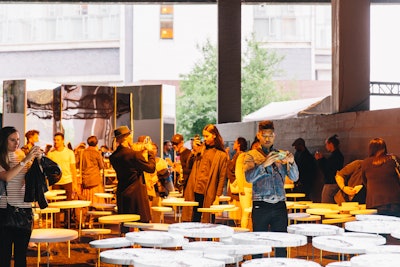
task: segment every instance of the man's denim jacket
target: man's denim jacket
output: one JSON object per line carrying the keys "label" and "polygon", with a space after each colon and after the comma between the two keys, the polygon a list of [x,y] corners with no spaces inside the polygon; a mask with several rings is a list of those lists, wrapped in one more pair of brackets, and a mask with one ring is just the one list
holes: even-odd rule
{"label": "man's denim jacket", "polygon": [[246,171],[246,180],[251,183],[253,183],[253,194],[253,201],[262,201],[270,203],[276,203],[280,201],[285,201],[285,188],[284,190],[285,177],[288,176],[290,180],[295,182],[298,180],[299,174],[298,168],[295,162],[292,164],[283,164],[276,162],[271,165],[264,168],[262,164],[257,165],[252,169]]}

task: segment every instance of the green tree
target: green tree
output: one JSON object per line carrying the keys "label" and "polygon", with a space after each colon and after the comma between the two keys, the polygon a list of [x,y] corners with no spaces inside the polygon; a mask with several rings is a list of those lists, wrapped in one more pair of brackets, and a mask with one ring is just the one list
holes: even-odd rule
{"label": "green tree", "polygon": [[[204,45],[196,47],[202,52],[202,57],[194,66],[189,74],[181,75],[180,93],[177,98],[177,131],[188,138],[201,133],[204,126],[210,123],[216,123],[217,113],[217,46],[207,40]],[[246,41],[246,48],[242,56],[242,116],[246,115],[266,105],[271,102],[287,99],[287,97],[279,94],[275,88],[272,78],[278,71],[278,65],[283,58],[279,56],[274,52],[261,47],[253,37]]]}

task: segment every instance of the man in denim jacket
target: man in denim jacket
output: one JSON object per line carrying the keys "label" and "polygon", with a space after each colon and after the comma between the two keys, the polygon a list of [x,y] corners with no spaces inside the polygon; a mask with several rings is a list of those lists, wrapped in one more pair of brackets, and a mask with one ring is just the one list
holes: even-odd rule
{"label": "man in denim jacket", "polygon": [[[286,201],[284,185],[286,175],[294,182],[298,180],[299,174],[297,166],[294,160],[294,155],[287,151],[278,151],[273,146],[275,138],[274,127],[273,122],[267,120],[259,123],[259,129],[257,133],[257,137],[261,145],[257,150],[257,157],[254,151],[246,154],[245,163],[246,180],[253,184],[253,206],[252,213],[253,231],[262,231],[283,232],[287,232],[288,219],[285,199]],[[275,257],[286,257],[286,248],[277,248],[275,251]]]}

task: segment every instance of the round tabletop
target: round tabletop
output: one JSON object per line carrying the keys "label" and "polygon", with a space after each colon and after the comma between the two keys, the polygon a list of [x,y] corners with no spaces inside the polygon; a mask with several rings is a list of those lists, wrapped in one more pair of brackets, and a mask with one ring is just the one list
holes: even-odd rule
{"label": "round tabletop", "polygon": [[383,215],[378,215],[374,214],[372,215],[356,215],[356,219],[360,221],[368,220],[383,221],[400,221],[400,219],[399,217]]}
{"label": "round tabletop", "polygon": [[221,267],[225,267],[225,262],[212,260],[203,258],[200,256],[193,257],[193,254],[188,252],[145,248],[127,248],[123,249],[116,249],[104,251],[99,254],[102,262],[111,264],[128,265],[134,265],[135,267],[152,266],[185,266],[189,267],[193,266]]}
{"label": "round tabletop", "polygon": [[78,238],[78,233],[76,230],[66,229],[54,228],[50,228],[48,229],[33,229],[30,239],[31,242],[35,242],[39,243],[46,242],[52,243],[50,242],[63,242],[73,240],[77,238]]}
{"label": "round tabletop", "polygon": [[305,193],[286,193],[286,197],[289,198],[298,198],[305,197]]}
{"label": "round tabletop", "polygon": [[300,213],[288,213],[288,219],[291,220],[296,220],[302,218],[310,217],[310,214],[306,213],[298,212]]}
{"label": "round tabletop", "polygon": [[275,247],[294,247],[301,246],[307,244],[307,237],[303,235],[294,234],[279,232],[248,232],[244,233],[239,233],[235,234],[232,238],[235,243],[238,244],[261,245],[265,245]]}
{"label": "round tabletop", "polygon": [[58,208],[62,209],[77,208],[87,207],[91,205],[91,201],[77,200],[72,200],[68,201],[62,201],[52,202],[48,204],[48,207]]}
{"label": "round tabletop", "polygon": [[56,213],[60,212],[60,208],[50,208],[48,207],[44,209],[36,208],[33,209],[33,212],[39,214],[52,213]]}
{"label": "round tabletop", "polygon": [[356,221],[346,222],[345,225],[345,229],[349,231],[366,233],[387,234],[391,234],[391,233],[396,231],[396,230],[400,229],[400,221],[385,221],[369,220],[366,220],[362,221]]}
{"label": "round tabletop", "polygon": [[222,209],[224,211],[231,210],[229,209],[234,209],[236,206],[232,204],[222,204],[218,205],[211,205],[210,208]]}
{"label": "round tabletop", "polygon": [[287,228],[288,233],[298,234],[308,236],[312,236],[312,237],[316,236],[329,235],[336,235],[341,234],[345,231],[343,229],[339,227],[334,225],[314,224],[292,224],[294,225],[289,225]]}
{"label": "round tabletop", "polygon": [[391,231],[391,236],[395,238],[400,239],[400,229],[398,229],[396,230],[392,232]]}
{"label": "round tabletop", "polygon": [[185,201],[184,199],[174,198],[168,198],[161,201],[161,204],[167,206],[198,206],[199,204],[198,202],[192,201]]}
{"label": "round tabletop", "polygon": [[386,239],[380,235],[360,233],[343,233],[342,235],[330,236],[320,236],[312,238],[312,245],[317,248],[323,250],[336,253],[357,254],[361,254],[365,253],[366,249],[370,247],[378,245],[382,245],[386,243]]}
{"label": "round tabletop", "polygon": [[197,241],[193,242],[190,242],[181,247],[185,250],[198,250],[202,251],[206,253],[215,254],[215,253],[226,254],[236,256],[252,255],[257,254],[270,253],[272,250],[271,246],[259,245],[247,245],[233,244],[229,245],[221,242],[205,241]]}
{"label": "round tabletop", "polygon": [[89,242],[89,245],[94,248],[100,248],[98,249],[105,248],[116,248],[129,247],[133,245],[133,242],[129,240],[124,237],[117,237],[113,238],[108,238],[97,240],[96,240]]}
{"label": "round tabletop", "polygon": [[356,210],[351,210],[350,213],[352,215],[357,215],[361,214],[359,215],[366,214],[376,214],[377,212],[377,210],[375,209],[360,209]]}
{"label": "round tabletop", "polygon": [[391,267],[395,267],[399,266],[400,258],[400,254],[390,253],[383,253],[381,254],[367,254],[363,255],[355,256],[350,259],[351,265],[353,267],[374,267],[378,266]]}
{"label": "round tabletop", "polygon": [[339,212],[339,210],[330,209],[326,208],[308,208],[310,209],[306,209],[306,212],[313,215],[318,215],[322,216],[326,214],[340,213]]}
{"label": "round tabletop", "polygon": [[294,184],[292,183],[285,183],[284,185],[284,189],[293,189],[294,188]]}
{"label": "round tabletop", "polygon": [[170,225],[168,231],[172,233],[179,234],[187,237],[202,238],[219,238],[228,237],[232,236],[234,232],[233,228],[225,225],[215,224],[204,223],[192,222],[184,222],[182,223],[176,223]]}
{"label": "round tabletop", "polygon": [[380,245],[378,246],[374,246],[366,249],[366,254],[387,253],[400,253],[400,245]]}
{"label": "round tabletop", "polygon": [[135,221],[141,220],[140,219],[140,215],[134,214],[115,214],[117,215],[113,215],[103,216],[98,218],[99,223],[106,224],[118,224],[126,222]]}
{"label": "round tabletop", "polygon": [[278,266],[303,267],[320,267],[321,265],[315,262],[301,259],[289,258],[263,258],[259,259],[255,259],[247,261],[246,261],[240,266],[247,267],[274,267]]}
{"label": "round tabletop", "polygon": [[182,235],[177,235],[170,233],[166,232],[154,231],[141,231],[137,232],[132,232],[126,233],[126,238],[131,241],[141,246],[150,247],[176,247],[184,245],[184,239]]}

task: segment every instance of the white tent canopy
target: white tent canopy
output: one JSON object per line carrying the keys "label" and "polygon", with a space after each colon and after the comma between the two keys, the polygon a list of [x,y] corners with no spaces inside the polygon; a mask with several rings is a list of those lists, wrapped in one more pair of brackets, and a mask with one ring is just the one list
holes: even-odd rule
{"label": "white tent canopy", "polygon": [[325,97],[318,97],[316,98],[311,98],[295,100],[286,101],[278,102],[272,102],[258,110],[243,117],[243,122],[255,121],[284,119],[298,117],[298,113],[308,108],[313,105],[321,102]]}

